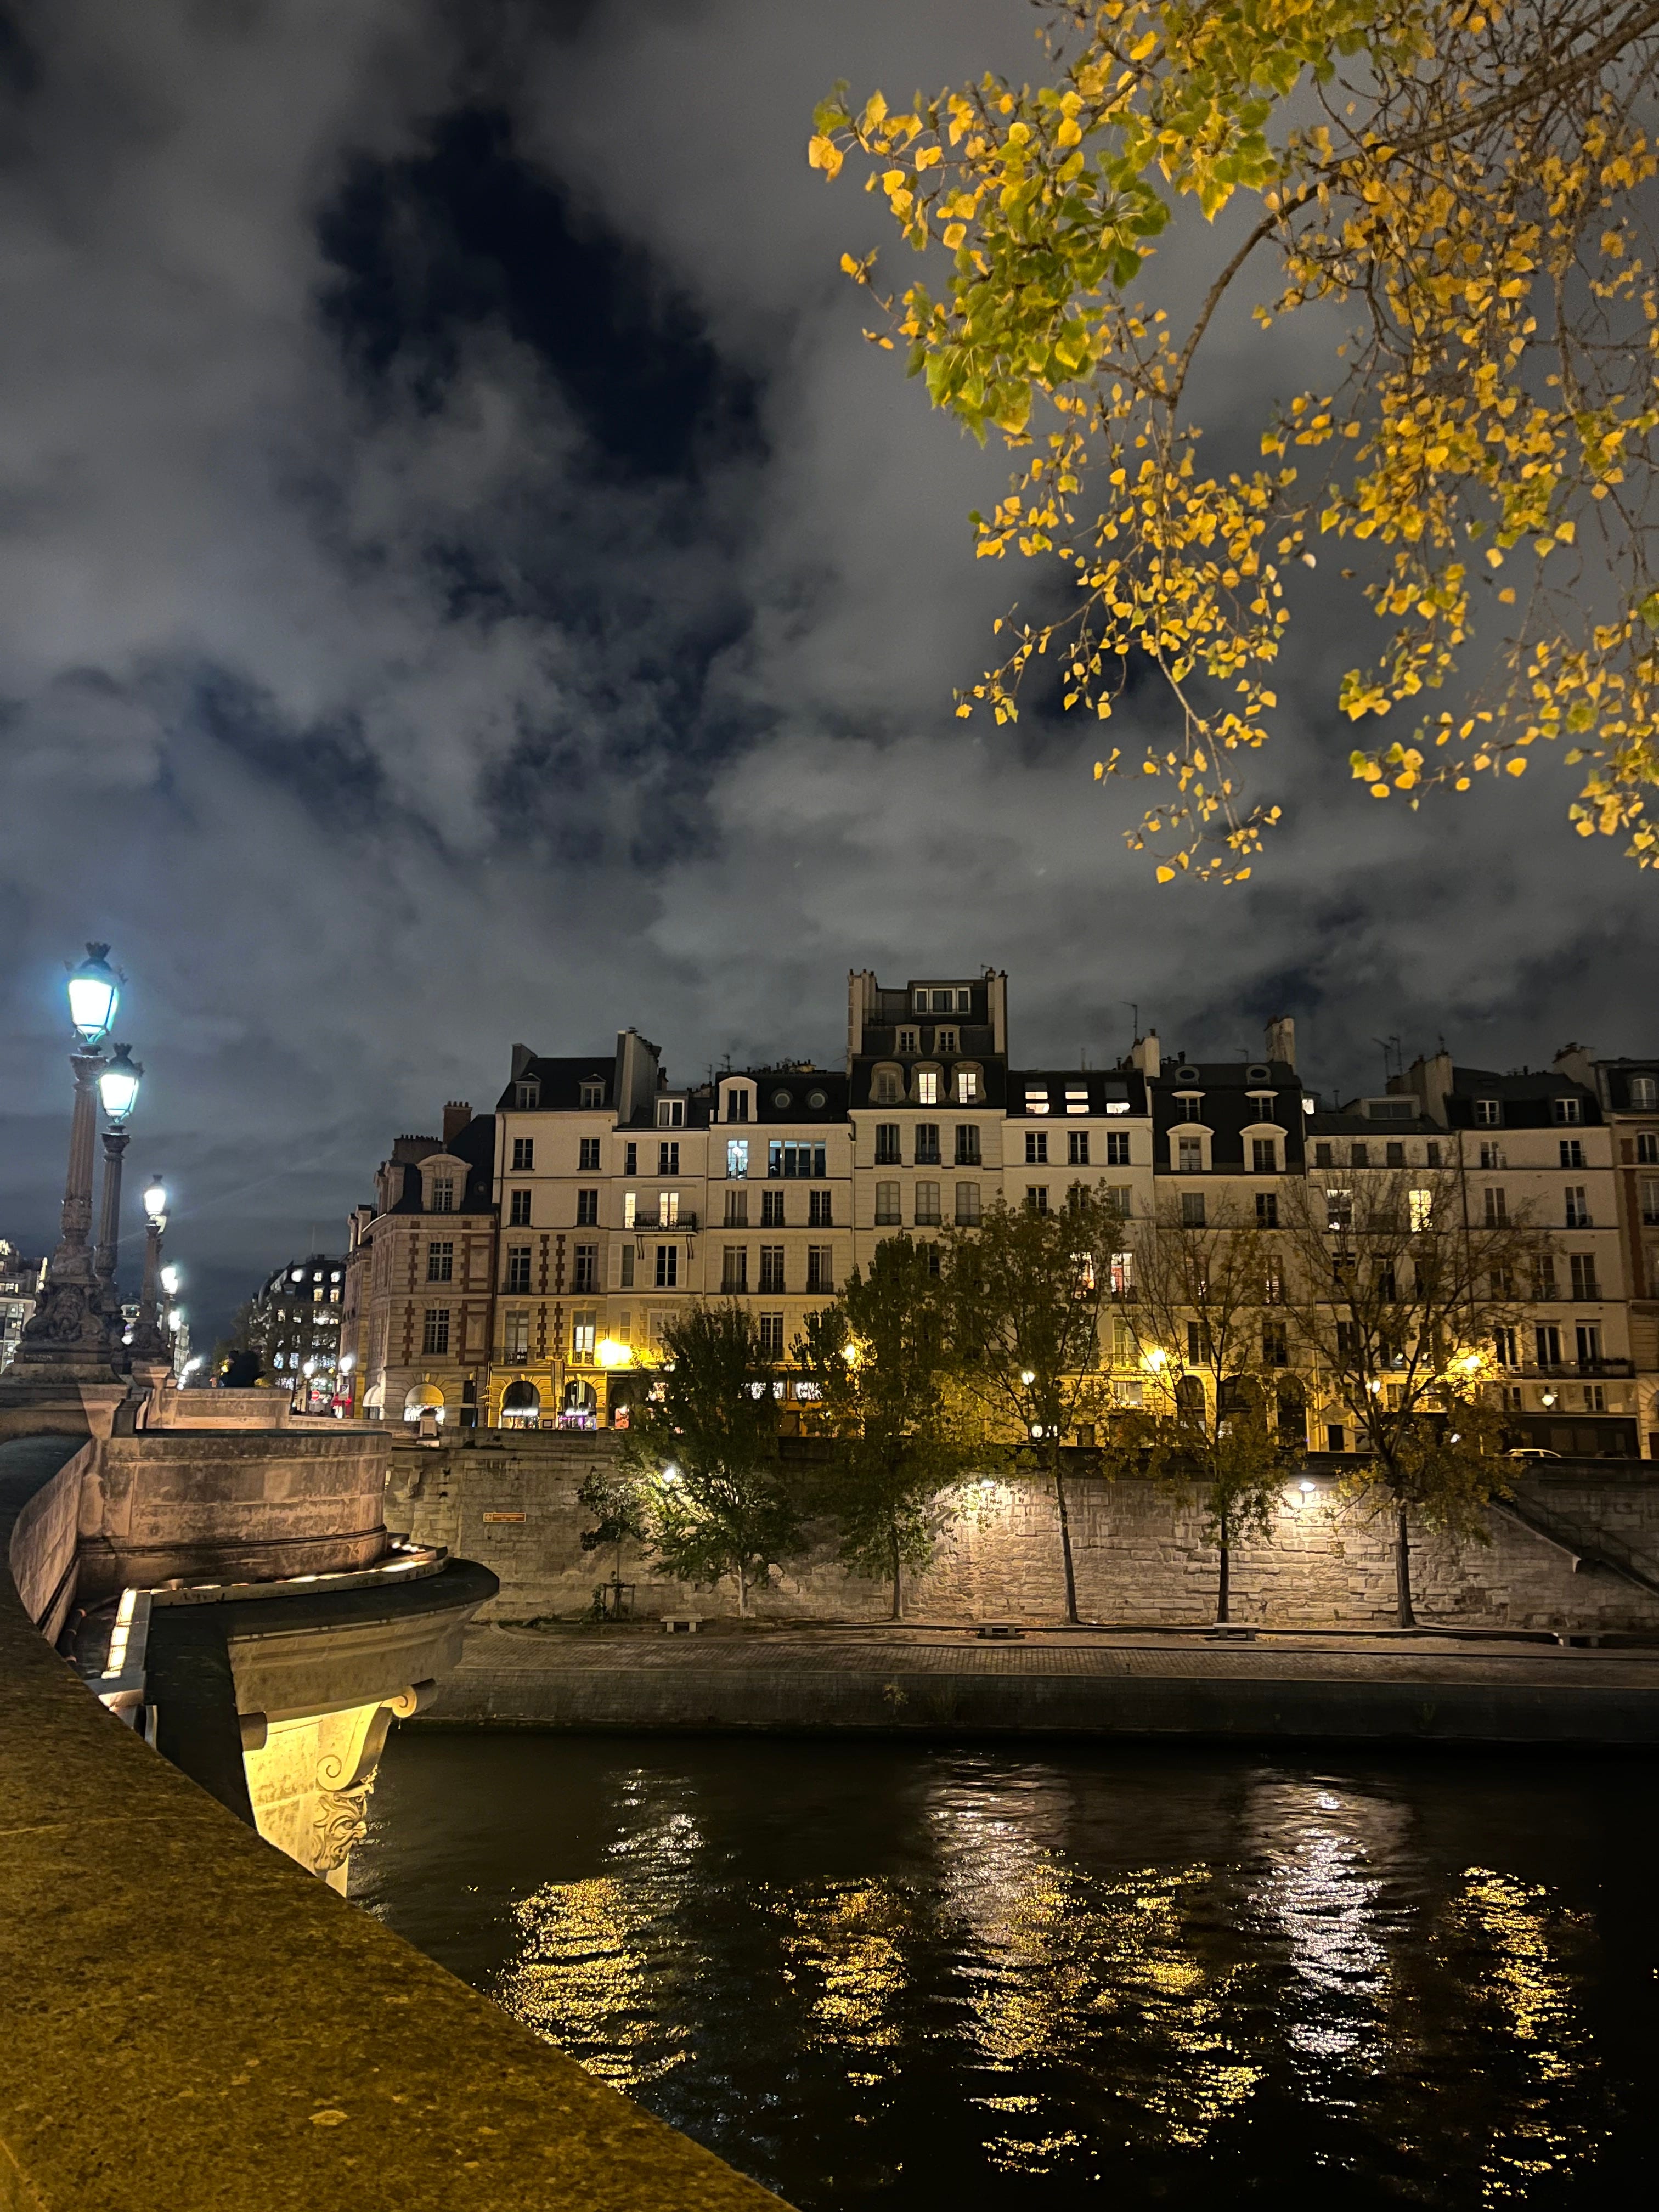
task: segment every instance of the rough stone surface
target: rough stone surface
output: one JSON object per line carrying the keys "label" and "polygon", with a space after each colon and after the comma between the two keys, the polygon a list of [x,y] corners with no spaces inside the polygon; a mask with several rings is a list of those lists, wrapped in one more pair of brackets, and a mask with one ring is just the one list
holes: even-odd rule
{"label": "rough stone surface", "polygon": [[[0,1771],[7,1784],[0,1844],[0,2006],[7,2027],[0,2076],[0,2212],[355,2212],[382,2203],[416,2212],[758,2212],[778,2200],[603,2085],[263,1842],[103,1710],[40,1638],[0,1571]],[[0,1545],[21,1500],[52,1471],[29,1444],[0,1447]]]}
{"label": "rough stone surface", "polygon": [[[576,1500],[579,1486],[618,1448],[606,1435],[477,1431],[475,1441],[393,1448],[387,1525],[489,1565],[502,1588],[486,1618],[576,1617],[592,1609],[596,1588],[616,1571],[615,1548],[583,1553],[580,1535],[591,1519]],[[1413,1546],[1413,1588],[1423,1620],[1491,1626],[1595,1630],[1659,1628],[1659,1598],[1601,1569],[1574,1572],[1570,1557],[1501,1514],[1492,1514],[1490,1544],[1418,1536]],[[1067,1483],[1080,1611],[1093,1620],[1188,1623],[1213,1618],[1217,1561],[1194,1505],[1146,1484],[1075,1472]],[[1335,1504],[1327,1482],[1308,1503],[1290,1491],[1268,1540],[1235,1547],[1232,1562],[1232,1618],[1291,1625],[1388,1623],[1395,1614],[1391,1528]],[[1058,1521],[1051,1491],[1039,1480],[999,1480],[974,1493],[974,1509],[941,1542],[932,1570],[907,1584],[906,1614],[916,1620],[1045,1621],[1064,1615]],[[1589,1543],[1603,1538],[1637,1561],[1659,1586],[1659,1483],[1643,1462],[1638,1474],[1526,1473],[1520,1498]],[[754,1613],[770,1620],[881,1619],[890,1608],[887,1586],[848,1577],[836,1563],[827,1530],[812,1553],[753,1597]],[[656,1578],[648,1562],[624,1547],[620,1567],[639,1613],[721,1615],[737,1610],[731,1586],[696,1589]]]}

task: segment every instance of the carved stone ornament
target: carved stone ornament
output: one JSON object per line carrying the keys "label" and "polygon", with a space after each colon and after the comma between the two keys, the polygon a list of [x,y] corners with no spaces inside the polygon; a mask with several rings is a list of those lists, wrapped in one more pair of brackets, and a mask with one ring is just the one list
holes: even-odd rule
{"label": "carved stone ornament", "polygon": [[367,1802],[374,1786],[373,1776],[354,1788],[342,1790],[324,1790],[319,1793],[320,1814],[313,1827],[318,1838],[313,1863],[320,1873],[333,1872],[344,1865],[353,1848],[367,1836]]}

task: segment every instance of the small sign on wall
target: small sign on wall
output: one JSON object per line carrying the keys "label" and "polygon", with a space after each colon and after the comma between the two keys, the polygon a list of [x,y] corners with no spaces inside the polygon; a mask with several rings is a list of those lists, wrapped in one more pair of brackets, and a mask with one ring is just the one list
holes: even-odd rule
{"label": "small sign on wall", "polygon": [[527,1512],[521,1510],[487,1510],[483,1513],[482,1518],[484,1524],[523,1523],[527,1522]]}

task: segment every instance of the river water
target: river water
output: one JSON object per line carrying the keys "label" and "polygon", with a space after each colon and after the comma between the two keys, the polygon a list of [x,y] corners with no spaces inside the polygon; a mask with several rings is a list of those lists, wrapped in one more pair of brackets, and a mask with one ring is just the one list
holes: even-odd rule
{"label": "river water", "polygon": [[801,2207],[997,2212],[1087,2205],[1561,2206],[1650,2200],[1659,2072],[1659,1778],[1646,1761],[1507,1753],[1286,1757],[1178,1748],[1006,1750],[874,1743],[403,1731],[390,1747],[351,1880],[357,1901],[587,2066]]}

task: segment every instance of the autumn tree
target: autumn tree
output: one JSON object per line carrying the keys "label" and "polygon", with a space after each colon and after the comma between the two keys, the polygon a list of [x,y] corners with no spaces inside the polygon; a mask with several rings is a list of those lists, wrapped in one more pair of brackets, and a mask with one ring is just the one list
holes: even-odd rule
{"label": "autumn tree", "polygon": [[1469,1220],[1459,1177],[1452,1170],[1348,1168],[1329,1169],[1291,1194],[1286,1206],[1285,1297],[1300,1340],[1312,1353],[1320,1384],[1338,1416],[1355,1428],[1359,1455],[1351,1489],[1393,1525],[1398,1626],[1414,1626],[1409,1544],[1413,1526],[1485,1540],[1485,1505],[1508,1489],[1504,1417],[1497,1401],[1501,1346],[1513,1335],[1522,1297],[1552,1253],[1548,1233],[1521,1215],[1491,1224]]}
{"label": "autumn tree", "polygon": [[[1066,706],[1105,721],[1135,661],[1149,662],[1173,694],[1177,732],[1097,763],[1096,777],[1139,770],[1151,803],[1127,842],[1154,854],[1158,871],[1243,879],[1280,809],[1240,791],[1241,762],[1275,726],[1274,670],[1322,540],[1340,547],[1341,577],[1389,627],[1375,655],[1342,677],[1340,706],[1358,726],[1351,769],[1379,799],[1524,771],[1534,744],[1559,744],[1584,775],[1570,816],[1579,835],[1622,835],[1641,867],[1659,860],[1646,802],[1659,770],[1659,599],[1651,547],[1659,286],[1651,223],[1659,0],[1285,0],[1252,9],[1176,0],[1042,0],[1048,67],[1034,84],[988,76],[901,107],[838,91],[818,109],[808,158],[830,178],[855,154],[919,262],[895,294],[871,257],[842,264],[878,301],[875,343],[907,348],[909,370],[981,440],[995,429],[1020,458],[1009,496],[975,522],[978,554],[1053,561],[1071,603],[1055,621],[1012,622],[1007,656],[957,699],[1010,722],[1032,662],[1048,657]],[[1279,392],[1260,416],[1254,465],[1205,467],[1191,393],[1219,311],[1247,306],[1263,325],[1302,315],[1309,334],[1284,360],[1324,359],[1311,384]],[[1173,219],[1181,254],[1152,258]]]}
{"label": "autumn tree", "polygon": [[1269,1534],[1287,1473],[1299,1455],[1303,1437],[1280,1420],[1280,1389],[1290,1378],[1290,1322],[1283,1300],[1278,1234],[1218,1205],[1206,1209],[1171,1198],[1133,1229],[1133,1270],[1121,1273],[1114,1300],[1139,1354],[1143,1404],[1113,1423],[1110,1449],[1115,1466],[1143,1470],[1171,1489],[1197,1487],[1207,1538],[1218,1551],[1216,1620],[1230,1619],[1231,1550],[1240,1537]]}
{"label": "autumn tree", "polygon": [[750,1590],[801,1547],[799,1510],[778,1461],[776,1405],[769,1362],[753,1316],[733,1302],[691,1305],[670,1319],[663,1333],[662,1358],[650,1395],[635,1400],[616,1476],[586,1486],[582,1500],[598,1517],[597,1541],[633,1536],[677,1580],[713,1585],[729,1575],[736,1581],[740,1613],[748,1613]]}
{"label": "autumn tree", "polygon": [[983,1423],[984,1434],[1011,1462],[1035,1452],[1052,1483],[1059,1523],[1066,1618],[1075,1623],[1079,1616],[1064,1459],[1066,1439],[1103,1422],[1114,1401],[1100,1332],[1121,1223],[1115,1207],[1079,1183],[1059,1210],[1011,1209],[999,1196],[977,1228],[946,1231],[941,1288],[956,1376]]}
{"label": "autumn tree", "polygon": [[957,1487],[971,1454],[970,1438],[951,1391],[941,1302],[927,1248],[901,1234],[878,1244],[866,1270],[854,1269],[833,1304],[812,1313],[794,1347],[796,1358],[818,1388],[823,1423],[836,1441],[836,1453],[830,1501],[840,1527],[842,1563],[852,1571],[890,1579],[892,1619],[902,1618],[903,1573],[927,1568],[939,1535],[957,1515]]}

